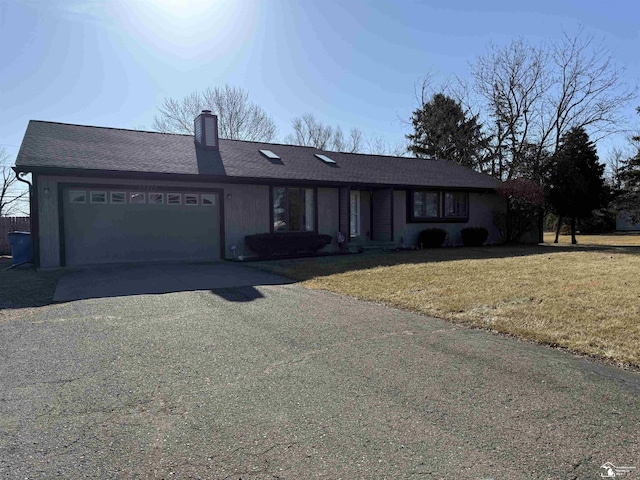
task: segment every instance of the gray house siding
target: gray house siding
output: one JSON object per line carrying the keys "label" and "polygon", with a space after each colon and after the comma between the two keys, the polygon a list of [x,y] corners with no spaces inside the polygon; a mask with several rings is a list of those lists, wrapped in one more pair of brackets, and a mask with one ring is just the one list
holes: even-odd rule
{"label": "gray house siding", "polygon": [[222,258],[233,258],[230,246],[237,245],[237,254],[245,253],[244,236],[251,234],[269,232],[269,187],[264,185],[248,185],[209,183],[176,182],[141,180],[114,179],[50,176],[38,176],[38,201],[39,226],[40,268],[53,268],[61,266],[60,250],[61,246],[61,237],[58,204],[59,184],[85,184],[111,186],[129,186],[134,189],[161,188],[221,189],[224,203],[225,252]]}
{"label": "gray house siding", "polygon": [[40,266],[46,268],[60,266],[60,240],[58,206],[58,193],[57,182],[55,178],[39,176],[37,181],[38,193],[39,242],[40,256]]}
{"label": "gray house siding", "polygon": [[392,194],[393,190],[389,189],[377,190],[372,193],[373,201],[373,207],[374,211],[372,229],[372,240],[377,241],[393,241],[392,222],[393,215],[392,210],[393,201]]}
{"label": "gray house siding", "polygon": [[248,235],[270,232],[270,218],[271,200],[269,194],[269,187],[265,185],[250,185],[218,184],[225,191],[225,226],[226,248],[225,259],[234,258],[230,249],[234,244],[237,248],[237,254],[253,254],[245,244],[244,237]]}
{"label": "gray house siding", "polygon": [[406,204],[407,191],[397,189],[394,193],[394,242],[402,243],[406,246],[417,246],[417,238],[420,231],[429,228],[442,228],[448,233],[445,245],[454,246],[462,245],[461,232],[463,228],[474,226],[481,226],[489,229],[489,235],[487,243],[492,244],[500,243],[502,240],[499,232],[493,221],[493,211],[504,209],[504,202],[498,195],[491,193],[469,193],[469,221],[464,223],[407,223]]}
{"label": "gray house siding", "polygon": [[343,233],[348,242],[349,236],[350,208],[350,188],[346,187],[339,187],[339,231]]}
{"label": "gray house siding", "polygon": [[361,237],[365,239],[371,239],[371,192],[363,189],[360,193],[360,206],[361,210],[360,221],[360,227]]}
{"label": "gray house siding", "polygon": [[[231,247],[236,245],[236,255],[253,255],[243,242],[246,235],[269,232],[271,202],[268,185],[205,183],[199,182],[114,179],[40,175],[37,179],[38,201],[40,264],[42,268],[60,267],[61,263],[61,248],[65,246],[58,209],[59,201],[59,191],[65,184],[73,184],[102,186],[106,189],[123,186],[130,190],[138,189],[145,190],[156,188],[166,191],[175,188],[200,190],[217,189],[223,204],[224,232],[220,240],[225,246],[222,258],[233,259]],[[363,237],[370,231],[373,240],[387,241],[392,240],[397,244],[416,245],[419,230],[437,226],[449,232],[448,245],[461,245],[460,230],[468,226],[484,226],[490,230],[489,243],[500,243],[500,235],[493,223],[493,211],[505,207],[499,196],[489,193],[469,193],[469,221],[465,223],[407,223],[406,208],[406,192],[402,190],[374,190],[371,201],[368,190],[361,191],[361,233]],[[341,231],[348,235],[349,229],[349,187],[317,187],[317,220],[318,232],[332,236],[332,243],[323,250],[330,253],[337,250],[336,232]],[[188,225],[180,225],[176,222],[176,227],[187,229]],[[372,204],[374,209],[373,214],[369,209]],[[77,223],[82,224],[82,220],[78,218]]]}
{"label": "gray house siding", "polygon": [[339,230],[339,220],[338,216],[339,206],[339,188],[317,188],[317,198],[318,206],[317,210],[318,216],[318,233],[332,236],[332,243],[323,248],[322,252],[334,252],[337,248],[337,233]]}

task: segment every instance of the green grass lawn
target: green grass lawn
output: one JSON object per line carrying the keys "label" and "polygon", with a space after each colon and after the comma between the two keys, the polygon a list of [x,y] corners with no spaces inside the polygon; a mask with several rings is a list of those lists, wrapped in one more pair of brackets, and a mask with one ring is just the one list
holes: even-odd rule
{"label": "green grass lawn", "polygon": [[[528,339],[627,365],[640,366],[640,247],[607,247],[601,237],[600,246],[508,246],[444,249],[259,262],[255,266],[299,280],[306,287],[326,290]],[[638,245],[639,237],[623,238],[619,236],[617,245]]]}

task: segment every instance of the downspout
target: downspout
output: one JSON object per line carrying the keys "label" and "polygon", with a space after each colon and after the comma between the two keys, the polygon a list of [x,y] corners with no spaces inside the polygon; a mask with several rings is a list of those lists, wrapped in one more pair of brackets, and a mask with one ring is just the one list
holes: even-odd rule
{"label": "downspout", "polygon": [[[29,196],[30,218],[31,247],[31,260],[37,268],[39,263],[36,259],[36,236],[38,235],[37,228],[34,227],[34,223],[35,219],[34,214],[33,189],[32,183],[20,177],[26,174],[25,172],[19,172],[13,167],[14,172],[18,181],[22,182],[27,184],[29,188]],[[27,261],[20,264],[12,265],[11,269],[12,268],[30,262]]]}

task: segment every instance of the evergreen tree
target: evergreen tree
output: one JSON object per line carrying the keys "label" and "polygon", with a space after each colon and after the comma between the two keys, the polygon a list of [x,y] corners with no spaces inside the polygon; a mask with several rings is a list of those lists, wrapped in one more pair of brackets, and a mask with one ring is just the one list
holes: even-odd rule
{"label": "evergreen tree", "polygon": [[406,135],[410,142],[409,151],[420,158],[443,159],[450,160],[462,165],[481,170],[485,147],[486,149],[487,141],[482,132],[482,126],[478,123],[477,116],[467,117],[460,104],[453,99],[441,93],[437,93],[420,108],[414,111],[411,118],[414,130],[412,134]]}
{"label": "evergreen tree", "polygon": [[556,244],[563,219],[570,219],[572,244],[577,244],[575,236],[576,226],[576,220],[589,216],[593,210],[604,205],[606,198],[606,189],[603,176],[604,170],[604,165],[600,164],[595,145],[582,127],[573,127],[562,138],[558,149],[554,157],[554,162],[549,181],[548,202],[559,218],[555,242]]}

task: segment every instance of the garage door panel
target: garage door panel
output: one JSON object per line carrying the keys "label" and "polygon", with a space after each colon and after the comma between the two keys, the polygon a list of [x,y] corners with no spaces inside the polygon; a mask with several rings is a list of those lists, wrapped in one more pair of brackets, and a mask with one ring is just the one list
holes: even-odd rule
{"label": "garage door panel", "polygon": [[212,205],[122,204],[69,203],[69,195],[65,195],[64,217],[66,265],[77,265],[101,263],[171,260],[214,260],[220,258],[220,223],[219,200]]}

